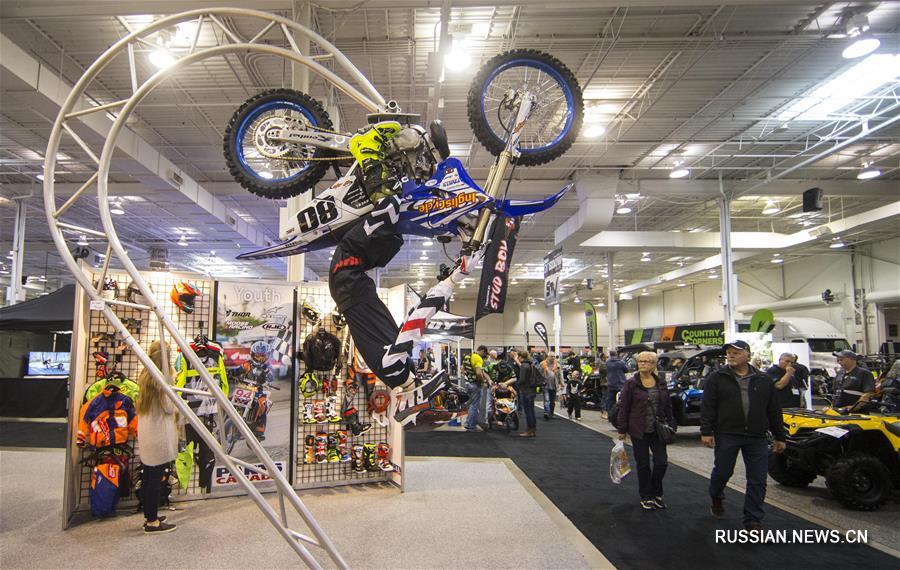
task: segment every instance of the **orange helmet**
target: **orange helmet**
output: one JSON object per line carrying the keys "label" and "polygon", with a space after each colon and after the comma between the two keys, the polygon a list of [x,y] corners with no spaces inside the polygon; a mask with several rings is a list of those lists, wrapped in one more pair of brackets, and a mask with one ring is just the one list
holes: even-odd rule
{"label": "orange helmet", "polygon": [[200,288],[193,284],[185,281],[179,281],[173,287],[170,294],[170,297],[174,305],[187,314],[193,313],[194,309],[195,299],[202,295]]}

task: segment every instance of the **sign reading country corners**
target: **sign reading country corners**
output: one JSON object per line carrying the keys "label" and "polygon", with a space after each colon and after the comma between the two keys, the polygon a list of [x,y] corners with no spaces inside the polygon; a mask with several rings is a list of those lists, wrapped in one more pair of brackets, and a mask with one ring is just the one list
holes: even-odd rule
{"label": "sign reading country corners", "polygon": [[563,258],[562,257],[562,248],[557,248],[544,257],[544,275],[545,293],[544,298],[546,307],[559,304],[560,300],[559,283],[562,267]]}
{"label": "sign reading country corners", "polygon": [[635,344],[653,342],[681,342],[687,344],[710,346],[721,346],[725,343],[724,332],[724,322],[711,322],[683,325],[677,325],[649,328],[626,329],[625,334],[626,344]]}

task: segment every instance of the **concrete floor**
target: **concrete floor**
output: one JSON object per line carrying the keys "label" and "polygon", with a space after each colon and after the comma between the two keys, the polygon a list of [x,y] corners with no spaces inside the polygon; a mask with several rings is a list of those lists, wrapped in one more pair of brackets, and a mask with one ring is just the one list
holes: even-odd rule
{"label": "concrete floor", "polygon": [[[303,492],[302,499],[352,568],[583,568],[612,567],[516,468],[501,460],[457,459],[445,458],[407,461],[405,493],[385,484]],[[61,506],[64,456],[62,450],[34,451],[4,451],[0,451],[0,568],[96,568],[102,559],[107,566],[113,553],[129,568],[285,568],[303,565],[248,498],[226,498],[177,504],[179,511],[163,513],[179,525],[177,532],[151,537],[141,533],[142,516],[126,513],[109,520],[94,520],[62,532]],[[319,549],[312,549],[321,564],[333,565]],[[275,506],[275,495],[268,496]],[[296,530],[307,532],[300,524]]]}
{"label": "concrete floor", "polygon": [[[900,500],[891,500],[877,512],[864,512],[847,509],[832,499],[823,478],[819,477],[808,489],[784,488],[769,477],[766,502],[828,528],[843,530],[854,529],[868,529],[870,545],[900,557]],[[677,443],[668,447],[669,462],[708,478],[713,467],[713,452],[700,443],[699,427],[680,427],[677,437]],[[608,421],[602,418],[599,411],[583,409],[581,423],[613,438],[615,433]],[[743,492],[746,483],[743,463],[739,459],[729,486]],[[554,421],[565,416],[558,413]]]}

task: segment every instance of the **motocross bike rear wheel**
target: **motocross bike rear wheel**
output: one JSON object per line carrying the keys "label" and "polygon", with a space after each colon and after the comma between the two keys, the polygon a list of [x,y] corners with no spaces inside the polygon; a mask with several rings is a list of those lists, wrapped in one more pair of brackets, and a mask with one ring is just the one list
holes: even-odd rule
{"label": "motocross bike rear wheel", "polygon": [[516,49],[493,57],[478,72],[468,92],[467,108],[470,125],[475,135],[484,147],[496,157],[505,147],[511,126],[516,117],[517,110],[508,108],[504,104],[505,94],[510,90],[527,90],[535,95],[534,107],[522,132],[519,147],[521,154],[514,162],[526,166],[540,165],[556,159],[569,149],[581,131],[584,109],[581,89],[573,73],[559,60],[543,52],[527,49]]}
{"label": "motocross bike rear wheel", "polygon": [[323,130],[332,131],[333,125],[327,113],[317,101],[304,93],[289,89],[276,89],[262,92],[250,98],[234,113],[226,129],[223,143],[225,159],[230,173],[238,183],[253,194],[270,199],[284,199],[298,195],[311,189],[325,174],[331,162],[324,160],[334,154],[321,147],[276,140],[269,134],[288,126],[310,131]]}

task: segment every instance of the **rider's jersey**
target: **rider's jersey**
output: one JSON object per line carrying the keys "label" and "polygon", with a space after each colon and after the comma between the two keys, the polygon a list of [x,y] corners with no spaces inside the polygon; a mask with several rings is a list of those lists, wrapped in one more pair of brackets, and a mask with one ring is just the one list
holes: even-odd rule
{"label": "rider's jersey", "polygon": [[[227,397],[229,393],[229,385],[223,356],[220,346],[217,351],[211,344],[205,356],[198,355],[213,379],[219,381],[219,386]],[[175,387],[185,387],[190,389],[203,390],[207,389],[200,376],[183,354],[179,353],[174,364],[177,372]],[[216,414],[216,400],[211,397],[203,397],[185,393],[184,398],[192,407],[197,407],[197,416]]]}
{"label": "rider's jersey", "polygon": [[477,352],[464,357],[463,362],[463,366],[466,378],[471,382],[476,383],[481,383],[482,379],[477,374],[477,369],[482,368],[483,366],[483,359]]}

